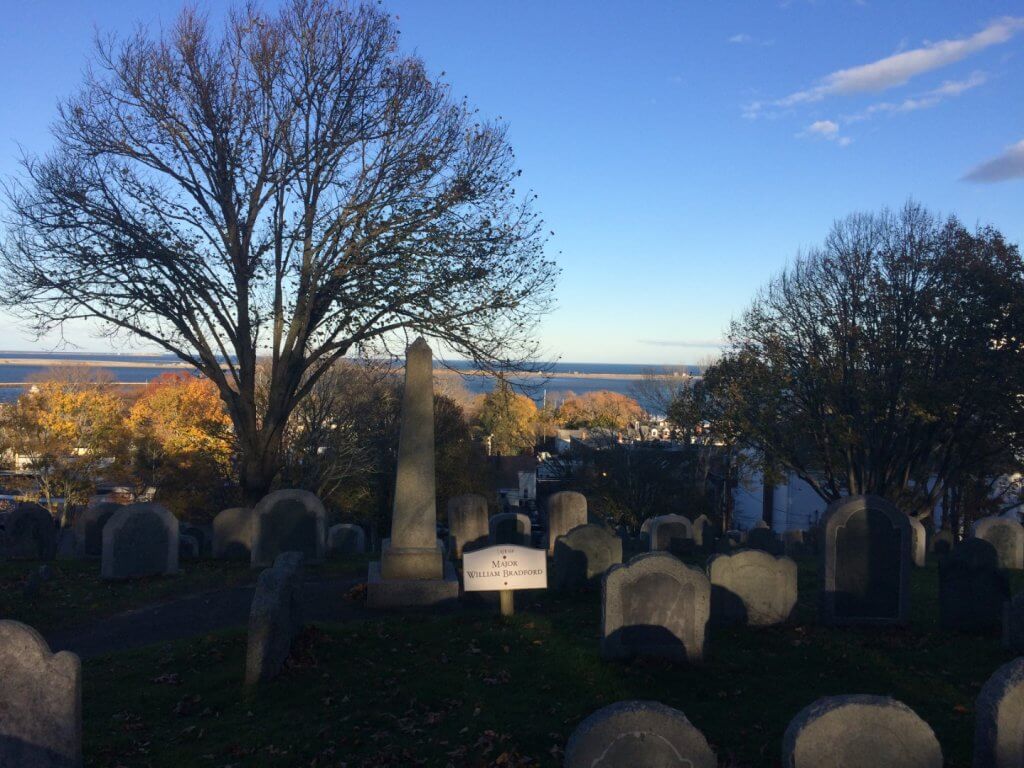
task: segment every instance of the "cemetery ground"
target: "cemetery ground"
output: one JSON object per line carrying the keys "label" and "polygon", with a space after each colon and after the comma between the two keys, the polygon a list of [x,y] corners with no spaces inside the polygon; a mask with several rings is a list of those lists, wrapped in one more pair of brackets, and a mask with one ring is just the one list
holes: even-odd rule
{"label": "cemetery ground", "polygon": [[[707,660],[698,667],[653,660],[613,663],[599,658],[600,593],[523,592],[516,595],[517,614],[508,620],[497,616],[496,600],[442,615],[368,615],[346,622],[313,624],[304,630],[282,675],[247,697],[242,692],[246,642],[245,627],[83,660],[84,753],[87,766],[559,766],[567,737],[582,719],[606,704],[625,699],[655,700],[679,709],[707,736],[723,766],[778,766],[782,733],[794,715],[820,696],[853,693],[888,694],[909,705],[935,730],[949,766],[970,766],[975,699],[984,681],[1012,656],[995,635],[979,637],[940,630],[937,625],[937,565],[913,572],[912,621],[907,628],[828,628],[815,623],[818,586],[815,561],[800,563],[800,599],[793,623],[782,627],[711,629]],[[94,584],[96,564],[54,564],[72,571],[81,584],[66,589],[89,598],[73,613],[76,623],[102,619],[126,607],[253,578],[245,564],[183,563],[184,576],[112,586]],[[26,615],[5,605],[4,615],[53,629],[53,608]],[[356,557],[326,565],[326,574],[351,575],[365,567],[366,558]],[[1024,587],[1024,573],[1012,573],[1014,592]],[[358,588],[345,598],[358,603]],[[2,571],[9,584],[12,566]]]}

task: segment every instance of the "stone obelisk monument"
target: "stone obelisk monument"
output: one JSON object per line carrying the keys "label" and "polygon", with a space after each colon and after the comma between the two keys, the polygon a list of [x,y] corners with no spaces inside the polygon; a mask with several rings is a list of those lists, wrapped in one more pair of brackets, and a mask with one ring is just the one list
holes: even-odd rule
{"label": "stone obelisk monument", "polygon": [[372,607],[421,607],[458,599],[458,582],[453,568],[446,560],[436,533],[436,514],[432,352],[423,338],[419,338],[407,348],[391,538],[383,541],[380,562],[370,562],[368,582],[368,605]]}

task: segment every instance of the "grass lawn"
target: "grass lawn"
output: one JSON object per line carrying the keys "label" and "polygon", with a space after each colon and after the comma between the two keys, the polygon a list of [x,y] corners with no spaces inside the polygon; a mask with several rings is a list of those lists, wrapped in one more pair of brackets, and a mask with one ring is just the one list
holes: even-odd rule
{"label": "grass lawn", "polygon": [[[711,635],[705,664],[697,667],[654,661],[606,664],[598,656],[600,608],[598,595],[518,594],[516,617],[504,621],[488,610],[443,616],[400,616],[309,628],[300,639],[284,674],[249,700],[242,696],[245,638],[239,631],[88,661],[84,666],[85,753],[88,766],[559,766],[565,742],[580,720],[601,706],[623,699],[653,699],[681,709],[711,742],[723,766],[776,766],[784,727],[799,710],[820,696],[855,693],[889,694],[907,703],[936,730],[949,766],[970,766],[974,701],[983,682],[1010,657],[996,638],[951,634],[937,629],[937,570],[934,564],[914,573],[913,622],[906,630],[829,629],[812,625],[817,595],[814,565],[801,564],[801,601],[795,623],[781,628],[724,630]],[[1014,574],[1015,590],[1024,589],[1024,574]]]}
{"label": "grass lawn", "polygon": [[[30,598],[24,597],[22,587],[28,576],[43,563],[36,561],[0,561],[0,618],[11,618],[28,624],[44,633],[90,623],[129,610],[196,593],[254,583],[259,572],[244,562],[202,559],[180,561],[181,571],[177,576],[148,578],[130,581],[105,581],[100,578],[100,560],[61,560],[49,562],[54,578],[41,583],[38,594]],[[368,556],[352,556],[323,564],[317,570],[325,579],[366,574]]]}

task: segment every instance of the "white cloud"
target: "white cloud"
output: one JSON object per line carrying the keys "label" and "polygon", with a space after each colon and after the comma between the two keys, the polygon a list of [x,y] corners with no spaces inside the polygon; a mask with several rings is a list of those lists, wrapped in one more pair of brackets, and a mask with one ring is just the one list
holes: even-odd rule
{"label": "white cloud", "polygon": [[982,183],[991,183],[1024,178],[1024,139],[1007,148],[1003,153],[973,168],[964,176],[963,180]]}
{"label": "white cloud", "polygon": [[[900,52],[867,64],[839,70],[824,77],[813,86],[769,103],[770,106],[783,108],[820,101],[834,95],[881,91],[905,84],[917,76],[950,65],[991,46],[1007,42],[1024,28],[1024,17],[1004,17],[991,23],[981,31],[968,37],[929,43],[918,48]],[[745,114],[749,117],[756,116],[766,105],[762,101],[746,107]]]}
{"label": "white cloud", "polygon": [[738,33],[738,34],[731,36],[728,40],[729,43],[738,44],[745,44],[753,42],[754,38],[750,35],[745,33]]}
{"label": "white cloud", "polygon": [[839,126],[836,122],[829,120],[820,120],[814,122],[807,128],[806,133],[810,135],[817,135],[824,138],[833,139],[837,137],[839,130]]}
{"label": "white cloud", "polygon": [[846,122],[854,122],[867,119],[879,113],[905,113],[936,106],[946,99],[956,97],[967,91],[986,83],[989,77],[983,72],[974,72],[968,78],[961,80],[949,80],[944,82],[938,87],[917,96],[905,99],[899,102],[882,102],[871,105],[861,113],[846,118]]}

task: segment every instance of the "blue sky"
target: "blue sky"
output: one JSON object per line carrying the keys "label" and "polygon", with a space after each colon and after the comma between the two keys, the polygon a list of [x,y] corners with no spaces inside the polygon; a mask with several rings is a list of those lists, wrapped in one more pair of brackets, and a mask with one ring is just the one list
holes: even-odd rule
{"label": "blue sky", "polygon": [[[632,2],[489,0],[392,0],[384,4],[398,16],[405,49],[417,52],[486,115],[507,120],[526,184],[539,195],[539,206],[555,235],[549,245],[564,271],[557,291],[558,308],[540,327],[548,351],[570,361],[688,363],[704,360],[754,292],[802,248],[820,242],[833,220],[853,211],[899,205],[910,196],[941,213],[954,213],[970,224],[991,222],[1018,244],[1024,240],[1024,4],[1017,2],[853,0],[714,2]],[[15,173],[19,146],[44,153],[56,99],[75,91],[90,50],[92,29],[128,31],[137,19],[153,25],[174,19],[179,2],[7,2],[0,14],[0,175]],[[0,315],[0,350],[38,346]],[[69,336],[86,350],[107,347],[79,326]],[[203,3],[216,16],[226,3]]]}

